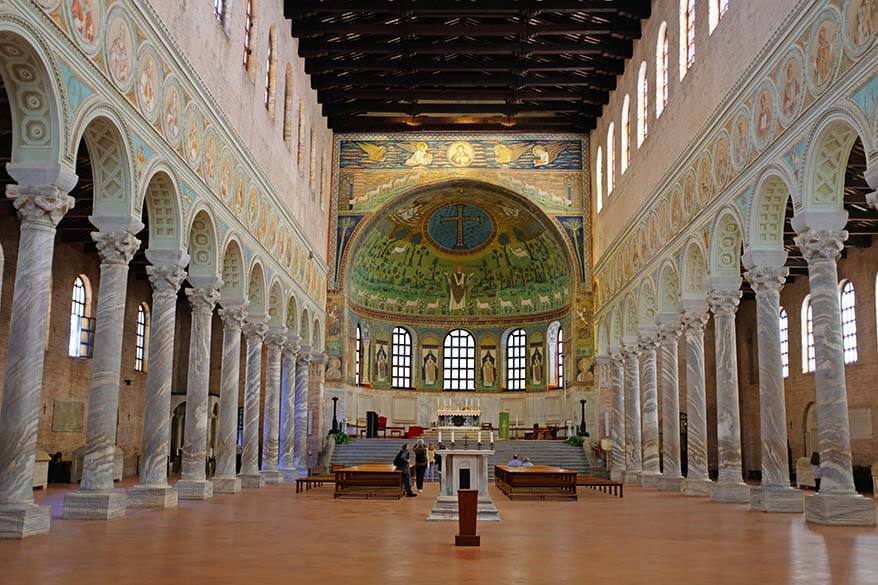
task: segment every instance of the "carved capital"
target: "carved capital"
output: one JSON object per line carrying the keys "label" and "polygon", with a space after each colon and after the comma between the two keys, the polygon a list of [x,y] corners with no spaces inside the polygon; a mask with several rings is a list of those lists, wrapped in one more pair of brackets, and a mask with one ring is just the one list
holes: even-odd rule
{"label": "carved capital", "polygon": [[287,337],[285,333],[281,331],[272,331],[266,335],[265,339],[265,343],[270,347],[275,348],[279,350],[282,349],[287,342]]}
{"label": "carved capital", "polygon": [[831,230],[819,230],[809,229],[795,237],[795,242],[803,254],[805,260],[809,263],[828,260],[837,261],[845,242],[848,237],[848,232],[844,230],[835,231]]}
{"label": "carved capital", "polygon": [[287,340],[283,348],[283,354],[291,361],[295,362],[298,353],[300,348],[300,340],[299,336],[287,334]]}
{"label": "carved capital", "polygon": [[715,315],[720,316],[725,315],[733,317],[740,302],[741,295],[741,291],[730,291],[712,290],[708,295],[707,301],[711,311]]}
{"label": "carved capital", "polygon": [[779,293],[784,284],[789,273],[788,267],[755,267],[744,274],[756,294],[765,293]]}
{"label": "carved capital", "polygon": [[55,228],[67,212],[75,206],[75,199],[56,186],[51,185],[41,186],[9,184],[6,188],[7,197],[13,200],[13,205],[22,224],[35,223]]}
{"label": "carved capital", "polygon": [[672,342],[676,343],[681,333],[682,328],[679,322],[673,322],[669,323],[663,323],[658,325],[657,329],[658,333],[659,345],[663,345]]}
{"label": "carved capital", "polygon": [[209,288],[187,288],[185,292],[190,304],[193,313],[211,315],[221,295],[217,289]]}
{"label": "carved capital", "polygon": [[681,316],[681,321],[684,331],[687,337],[691,334],[696,334],[703,335],[704,330],[708,321],[709,317],[706,313],[696,312],[684,312]]}
{"label": "carved capital", "polygon": [[153,302],[170,302],[174,301],[181,286],[186,277],[186,272],[182,267],[175,265],[168,266],[150,265],[146,267],[147,275],[152,287]]}
{"label": "carved capital", "polygon": [[658,341],[657,337],[651,336],[644,336],[639,339],[638,343],[641,354],[645,352],[656,351],[658,347]]}
{"label": "carved capital", "polygon": [[636,342],[631,344],[625,345],[622,349],[623,358],[632,358],[636,359],[639,358],[640,352],[640,347]]}
{"label": "carved capital", "polygon": [[225,328],[241,330],[243,328],[247,314],[247,308],[250,302],[246,301],[239,305],[226,308],[220,308],[218,312]]}
{"label": "carved capital", "polygon": [[264,320],[248,319],[244,325],[243,330],[248,342],[254,343],[263,341],[268,332],[268,325]]}
{"label": "carved capital", "polygon": [[101,259],[101,264],[122,265],[128,265],[140,246],[141,241],[129,232],[125,231],[114,231],[110,232],[94,232],[90,235],[95,242]]}
{"label": "carved capital", "polygon": [[620,368],[624,366],[624,356],[620,353],[614,353],[610,355],[610,363],[612,367],[618,367]]}
{"label": "carved capital", "polygon": [[312,356],[310,353],[306,352],[300,350],[298,354],[297,363],[297,367],[302,368],[307,368],[312,360]]}

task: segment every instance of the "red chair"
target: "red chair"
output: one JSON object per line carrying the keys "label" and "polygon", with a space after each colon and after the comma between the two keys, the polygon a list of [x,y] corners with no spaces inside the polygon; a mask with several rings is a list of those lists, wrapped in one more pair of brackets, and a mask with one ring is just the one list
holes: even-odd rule
{"label": "red chair", "polygon": [[417,426],[410,426],[407,431],[406,436],[407,439],[414,439],[419,437],[423,435],[424,431],[423,427]]}
{"label": "red chair", "polygon": [[378,419],[378,429],[376,429],[380,432],[383,432],[383,436],[386,437],[387,423],[387,418],[384,416],[379,416]]}

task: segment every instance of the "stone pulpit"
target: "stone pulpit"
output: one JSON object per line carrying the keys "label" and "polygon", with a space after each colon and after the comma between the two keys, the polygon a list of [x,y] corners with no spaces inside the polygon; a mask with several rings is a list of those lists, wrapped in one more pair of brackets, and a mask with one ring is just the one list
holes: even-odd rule
{"label": "stone pulpit", "polygon": [[478,520],[483,521],[500,521],[500,516],[488,490],[488,457],[494,454],[494,449],[451,449],[443,448],[436,451],[441,457],[440,493],[427,520],[458,520],[458,489],[478,489]]}

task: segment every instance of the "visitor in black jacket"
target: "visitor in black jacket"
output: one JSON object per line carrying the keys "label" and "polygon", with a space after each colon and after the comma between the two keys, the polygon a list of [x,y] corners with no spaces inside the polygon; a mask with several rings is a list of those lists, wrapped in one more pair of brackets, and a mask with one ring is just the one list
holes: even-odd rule
{"label": "visitor in black jacket", "polygon": [[404,443],[394,459],[393,464],[395,468],[403,473],[404,485],[407,497],[416,497],[418,494],[413,493],[411,487],[411,478],[408,447],[407,443]]}

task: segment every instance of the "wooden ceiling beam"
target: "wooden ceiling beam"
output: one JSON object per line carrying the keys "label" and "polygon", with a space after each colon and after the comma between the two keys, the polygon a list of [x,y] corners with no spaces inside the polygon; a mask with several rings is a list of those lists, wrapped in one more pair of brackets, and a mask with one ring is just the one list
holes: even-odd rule
{"label": "wooden ceiling beam", "polygon": [[321,56],[360,54],[409,56],[414,55],[558,55],[582,55],[624,60],[631,57],[633,49],[630,42],[618,40],[606,40],[596,44],[588,44],[576,41],[566,42],[525,42],[507,41],[492,43],[464,42],[444,42],[413,40],[394,43],[377,43],[369,39],[326,43],[311,39],[301,41],[299,47],[299,56],[306,59]]}
{"label": "wooden ceiling beam", "polygon": [[423,37],[512,37],[520,35],[524,29],[529,38],[572,35],[605,36],[623,39],[632,39],[639,38],[641,33],[639,23],[629,20],[622,22],[607,20],[603,22],[585,23],[573,22],[561,24],[553,24],[541,23],[528,26],[517,22],[471,25],[460,24],[446,25],[441,22],[399,24],[395,22],[360,22],[356,21],[326,22],[319,19],[292,20],[292,34],[297,37],[309,39],[339,35],[376,35],[392,37],[408,36]]}
{"label": "wooden ceiling beam", "polygon": [[332,103],[343,103],[354,99],[375,100],[451,100],[465,102],[493,101],[518,102],[539,102],[544,103],[573,101],[589,104],[604,105],[609,92],[593,90],[570,90],[546,88],[527,90],[458,88],[430,89],[409,88],[404,92],[390,94],[384,89],[365,89],[354,88],[342,92],[319,90],[318,101],[325,104]]}
{"label": "wooden ceiling beam", "polygon": [[650,0],[615,0],[611,2],[604,0],[544,0],[538,4],[529,1],[503,0],[480,0],[476,2],[450,2],[446,0],[418,0],[417,4],[390,0],[379,2],[372,0],[284,0],[284,14],[287,19],[309,14],[333,14],[362,12],[366,14],[395,14],[407,9],[414,9],[419,13],[463,16],[484,15],[514,15],[526,9],[535,15],[553,13],[564,14],[579,13],[621,15],[637,19],[649,18],[650,12]]}
{"label": "wooden ceiling beam", "polygon": [[621,75],[624,71],[624,62],[618,60],[586,62],[564,59],[555,59],[542,62],[524,62],[514,59],[476,60],[454,60],[444,61],[432,59],[425,60],[413,59],[388,60],[384,58],[367,58],[351,60],[315,58],[307,60],[305,70],[308,75],[317,75],[335,72],[347,73],[370,72],[406,72],[407,74],[433,72],[468,72],[477,71],[487,73],[500,73],[512,70],[528,73],[566,72],[591,73],[602,75]]}
{"label": "wooden ceiling beam", "polygon": [[550,75],[521,77],[505,75],[501,76],[493,76],[474,73],[465,75],[466,74],[432,75],[423,74],[400,76],[378,76],[366,74],[353,74],[339,77],[319,75],[312,77],[312,88],[318,91],[332,89],[345,91],[352,87],[375,87],[386,88],[389,93],[409,88],[422,87],[451,88],[471,88],[474,93],[480,88],[497,87],[510,87],[516,90],[531,87],[574,87],[601,90],[612,90],[615,86],[615,78],[590,76],[578,76]]}
{"label": "wooden ceiling beam", "polygon": [[595,117],[600,114],[602,108],[578,103],[571,103],[563,105],[508,104],[502,103],[497,104],[449,103],[412,103],[404,104],[357,100],[347,103],[323,104],[323,115],[328,116],[345,113],[400,113],[413,116],[426,113],[473,114],[492,113],[510,115],[529,112],[534,113],[574,113]]}

